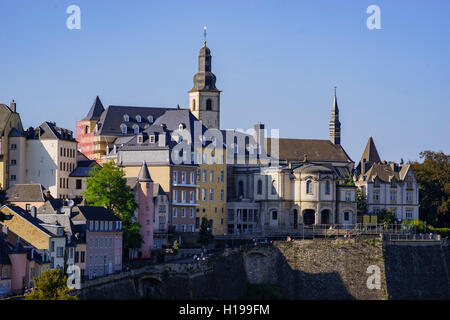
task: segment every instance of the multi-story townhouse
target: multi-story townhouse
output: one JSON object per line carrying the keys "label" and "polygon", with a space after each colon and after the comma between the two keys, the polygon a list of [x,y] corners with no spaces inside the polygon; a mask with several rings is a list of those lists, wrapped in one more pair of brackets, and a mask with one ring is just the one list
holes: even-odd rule
{"label": "multi-story townhouse", "polygon": [[0,208],[2,213],[13,216],[10,220],[3,221],[2,224],[19,237],[24,240],[36,249],[38,253],[46,256],[50,261],[50,268],[59,268],[63,270],[65,265],[64,256],[66,248],[66,238],[64,228],[57,224],[46,223],[38,219],[36,210],[33,207],[30,214],[21,208],[16,206],[5,205]]}
{"label": "multi-story townhouse", "polygon": [[[78,206],[72,207],[72,216],[71,220],[78,233],[82,233],[86,241],[86,259],[84,263],[85,268],[83,273],[87,279],[114,273],[122,270],[123,240],[123,236],[122,221],[111,212],[104,207]],[[79,251],[79,247],[76,251]]]}
{"label": "multi-story townhouse", "polygon": [[22,183],[24,182],[23,173],[20,168],[21,159],[24,157],[25,139],[23,135],[23,128],[20,116],[16,109],[16,104],[13,99],[9,107],[4,104],[0,104],[0,189],[5,190],[17,182]]}
{"label": "multi-story townhouse", "polygon": [[39,183],[46,187],[55,198],[69,198],[72,192],[69,183],[69,175],[75,168],[77,164],[77,143],[72,135],[72,131],[58,127],[54,122],[45,122],[35,129],[30,128],[26,133],[27,137],[26,158],[26,169],[25,177],[26,183]]}
{"label": "multi-story townhouse", "polygon": [[[211,230],[214,235],[223,235],[226,231],[226,218],[227,184],[226,165],[224,160],[225,148],[221,148],[221,153],[218,157],[207,148],[199,149],[201,155],[203,154],[202,158],[196,173],[196,179],[199,186],[199,190],[197,199],[199,206],[196,210],[196,219],[195,228],[197,232],[200,227],[202,217],[206,217],[209,221]],[[213,147],[217,151],[217,145]]]}
{"label": "multi-story townhouse", "polygon": [[153,245],[155,249],[161,248],[164,245],[168,245],[169,227],[169,217],[170,213],[169,208],[170,205],[168,195],[164,192],[162,188],[158,183],[154,183],[154,193],[153,191],[154,199],[154,203],[153,228],[154,226],[153,234],[154,240]]}
{"label": "multi-story townhouse", "polygon": [[366,198],[369,213],[378,213],[383,209],[391,211],[398,221],[418,219],[419,215],[418,202],[419,204],[419,194],[418,185],[410,164],[398,164],[393,162],[381,161],[380,157],[376,148],[372,137],[370,137],[362,156],[361,160],[356,169],[355,174],[356,185],[362,190]]}

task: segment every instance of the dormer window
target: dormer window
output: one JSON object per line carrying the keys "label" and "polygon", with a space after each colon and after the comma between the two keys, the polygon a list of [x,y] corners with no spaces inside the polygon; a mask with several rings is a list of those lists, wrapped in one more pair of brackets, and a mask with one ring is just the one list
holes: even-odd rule
{"label": "dormer window", "polygon": [[143,142],[143,135],[141,134],[142,135],[138,135],[137,140],[138,144],[142,144]]}
{"label": "dormer window", "polygon": [[140,126],[136,125],[133,127],[134,133],[135,134],[139,134],[139,127]]}
{"label": "dormer window", "polygon": [[150,135],[149,140],[150,138],[150,143],[155,143],[155,135]]}
{"label": "dormer window", "polygon": [[148,116],[148,122],[152,124],[154,121],[154,120],[153,116]]}
{"label": "dormer window", "polygon": [[129,115],[125,114],[124,116],[123,114],[123,118],[125,122],[129,122]]}
{"label": "dormer window", "polygon": [[183,130],[185,127],[186,126],[182,123],[180,123],[179,126],[179,130]]}
{"label": "dormer window", "polygon": [[142,119],[140,115],[138,115],[136,116],[136,120],[139,124],[140,123]]}
{"label": "dormer window", "polygon": [[121,127],[121,132],[124,134],[128,133],[127,132],[127,126],[124,124],[123,124],[119,127]]}

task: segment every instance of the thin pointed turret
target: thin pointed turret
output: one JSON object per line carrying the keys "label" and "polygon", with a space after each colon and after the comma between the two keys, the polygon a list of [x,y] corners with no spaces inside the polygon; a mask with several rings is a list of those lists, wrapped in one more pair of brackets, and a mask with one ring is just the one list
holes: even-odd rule
{"label": "thin pointed turret", "polygon": [[340,144],[341,142],[341,125],[339,119],[339,110],[337,101],[336,88],[335,86],[334,95],[334,99],[332,108],[331,113],[331,119],[329,125],[329,131],[330,139],[333,144]]}

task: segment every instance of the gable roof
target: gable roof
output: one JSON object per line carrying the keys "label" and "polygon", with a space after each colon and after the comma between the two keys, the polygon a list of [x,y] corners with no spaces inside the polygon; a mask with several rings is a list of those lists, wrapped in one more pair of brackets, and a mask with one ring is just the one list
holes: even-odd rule
{"label": "gable roof", "polygon": [[7,212],[8,213],[14,213],[12,219],[15,219],[17,215],[45,234],[46,236],[50,237],[57,236],[51,232],[44,227],[42,225],[42,221],[37,218],[35,218],[23,209],[17,206],[9,205],[5,205],[0,208],[0,209],[3,213]]}
{"label": "gable roof", "polygon": [[103,105],[99,97],[97,96],[92,106],[87,115],[83,120],[99,120],[102,114],[105,110]]}
{"label": "gable roof", "polygon": [[392,163],[374,163],[370,168],[364,175],[366,177],[366,181],[373,182],[377,177],[381,181],[387,183],[391,182],[393,178],[398,181],[404,181],[408,172],[412,166],[410,164],[400,165],[390,162]]}
{"label": "gable roof", "polygon": [[8,202],[44,202],[48,199],[45,194],[45,188],[40,184],[16,184],[6,190],[5,200]]}
{"label": "gable roof", "polygon": [[[346,163],[353,162],[340,144],[334,144],[329,140],[303,139],[298,139],[278,138],[279,148],[279,159],[286,161],[303,161],[305,153],[307,156],[308,161],[317,162],[344,162]],[[273,138],[266,138],[267,148],[267,153],[272,156],[271,151],[271,146]]]}
{"label": "gable roof", "polygon": [[73,132],[70,130],[56,126],[56,122],[51,122],[45,121],[40,126],[35,129],[30,128],[27,132],[27,139],[55,139],[75,142],[76,141],[73,136]]}

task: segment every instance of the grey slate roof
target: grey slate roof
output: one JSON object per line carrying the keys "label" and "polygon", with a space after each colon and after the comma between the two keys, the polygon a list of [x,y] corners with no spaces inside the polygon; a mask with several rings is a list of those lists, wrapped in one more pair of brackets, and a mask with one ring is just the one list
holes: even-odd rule
{"label": "grey slate roof", "polygon": [[[287,161],[303,161],[305,153],[307,156],[308,161],[317,162],[352,162],[352,161],[341,145],[334,144],[328,140],[304,139],[293,139],[279,138],[279,159]],[[271,146],[272,138],[266,138],[267,148],[268,154],[271,154]]]}
{"label": "grey slate roof", "polygon": [[48,199],[45,194],[45,188],[40,184],[15,184],[6,191],[5,201],[10,202],[44,202]]}
{"label": "grey slate roof", "polygon": [[102,114],[105,110],[103,105],[99,97],[97,96],[92,106],[87,115],[83,120],[99,120]]}
{"label": "grey slate roof", "polygon": [[20,131],[15,128],[12,128],[9,133],[9,137],[24,137],[25,135],[24,133]]}
{"label": "grey slate roof", "polygon": [[122,221],[117,217],[111,212],[107,209],[103,207],[93,206],[77,206],[72,209],[73,215],[72,221],[77,221],[95,220],[112,221]]}
{"label": "grey slate roof", "polygon": [[[115,136],[134,135],[133,127],[135,125],[139,126],[141,132],[148,126],[153,124],[149,122],[148,117],[152,116],[154,121],[167,110],[171,110],[169,108],[153,107],[143,107],[121,106],[115,106],[111,105],[102,114],[98,124],[99,130],[98,135]],[[120,127],[123,124],[127,125],[127,134],[123,134]],[[136,116],[141,115],[141,122],[137,122]],[[124,115],[129,115],[129,121],[125,121]]]}
{"label": "grey slate roof", "polygon": [[77,167],[68,175],[71,177],[89,177],[89,173],[96,167],[100,168],[100,165],[94,160],[80,160],[78,161],[77,162]]}
{"label": "grey slate roof", "polygon": [[138,181],[141,182],[153,182],[153,180],[151,179],[149,171],[147,166],[145,162],[146,161],[144,161],[141,167],[138,177]]}
{"label": "grey slate roof", "polygon": [[75,138],[73,136],[73,131],[56,126],[56,122],[49,122],[45,121],[40,126],[35,129],[29,128],[26,134],[28,139],[56,139],[75,142]]}

